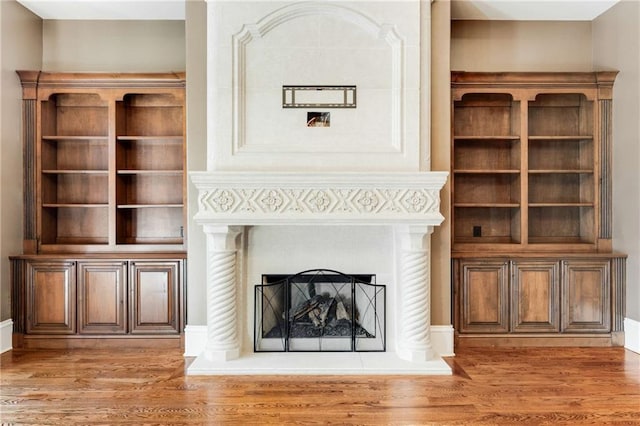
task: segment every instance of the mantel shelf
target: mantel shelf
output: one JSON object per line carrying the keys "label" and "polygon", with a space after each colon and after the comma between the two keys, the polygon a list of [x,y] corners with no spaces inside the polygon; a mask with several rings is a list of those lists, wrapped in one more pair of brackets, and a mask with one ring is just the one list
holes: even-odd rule
{"label": "mantel shelf", "polygon": [[446,181],[448,172],[389,173],[373,172],[330,173],[274,172],[194,172],[189,175],[199,191],[199,210],[195,217],[197,222],[204,225],[399,225],[439,225],[444,219],[439,211],[440,203],[439,192]]}

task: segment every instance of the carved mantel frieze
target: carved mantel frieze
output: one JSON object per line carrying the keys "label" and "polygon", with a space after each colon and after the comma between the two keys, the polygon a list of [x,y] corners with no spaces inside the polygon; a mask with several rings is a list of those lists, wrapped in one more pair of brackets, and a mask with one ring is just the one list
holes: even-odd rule
{"label": "carved mantel frieze", "polygon": [[198,212],[194,218],[200,223],[232,225],[267,225],[346,224],[378,225],[399,223],[406,224],[439,225],[442,221],[439,192],[447,179],[447,172],[387,173],[286,173],[242,172],[193,172],[190,177],[198,189]]}

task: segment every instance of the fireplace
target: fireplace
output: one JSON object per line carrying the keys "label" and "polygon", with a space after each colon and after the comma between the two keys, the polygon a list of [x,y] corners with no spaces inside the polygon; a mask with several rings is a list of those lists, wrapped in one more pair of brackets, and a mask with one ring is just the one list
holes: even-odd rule
{"label": "fireplace", "polygon": [[310,270],[291,275],[263,275],[263,283],[255,286],[254,311],[254,352],[353,352],[386,351],[386,321],[385,316],[386,286],[375,283],[375,274],[349,275],[337,271],[327,270]]}
{"label": "fireplace", "polygon": [[[444,219],[439,212],[439,191],[448,176],[442,172],[416,173],[340,173],[201,172],[190,175],[199,191],[199,210],[194,219],[202,225],[207,238],[207,344],[202,354],[189,368],[189,374],[270,374],[280,372],[290,374],[377,373],[450,374],[451,370],[434,351],[431,342],[430,317],[430,261],[429,238],[433,228]],[[346,269],[369,270],[385,283],[386,352],[313,353],[302,352],[253,352],[253,343],[265,327],[254,327],[253,313],[256,307],[253,284],[261,282],[263,274],[275,274],[294,264],[302,267],[326,262],[337,266],[334,270]],[[328,201],[319,205],[317,197]],[[369,202],[358,202],[365,197],[369,197]]]}
{"label": "fireplace", "polygon": [[[430,234],[442,221],[439,193],[447,179],[447,173],[430,171],[429,103],[430,3],[421,1],[392,2],[306,1],[256,2],[209,0],[207,4],[208,39],[207,112],[207,171],[189,173],[197,192],[198,207],[194,217],[206,236],[206,345],[188,369],[188,374],[452,374],[432,344],[430,270]],[[266,286],[262,276],[320,269],[364,273],[376,279],[362,279],[375,287],[351,287],[347,290],[373,298],[377,316],[362,318],[369,310],[340,293],[312,303],[329,303],[336,311],[339,298],[347,315],[359,314],[363,322],[351,321],[351,335],[291,340],[291,324],[280,327],[282,312],[277,309],[269,319],[254,320],[254,310],[262,311],[275,289]],[[297,295],[284,288],[276,303],[286,306],[285,316],[298,307],[287,305]],[[322,126],[309,125],[310,117],[324,117]],[[307,352],[309,346],[326,348],[333,351]],[[316,317],[315,332],[322,328],[323,320]],[[384,298],[376,290],[384,283]]]}

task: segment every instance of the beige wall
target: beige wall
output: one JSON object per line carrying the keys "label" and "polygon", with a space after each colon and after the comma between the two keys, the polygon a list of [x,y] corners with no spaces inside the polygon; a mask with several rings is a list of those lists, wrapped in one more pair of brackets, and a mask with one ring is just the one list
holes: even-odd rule
{"label": "beige wall", "polygon": [[452,21],[451,34],[451,66],[452,70],[471,71],[592,71],[591,22],[501,21]]}
{"label": "beige wall", "polygon": [[[206,24],[207,17],[205,0],[191,0],[186,2],[186,69],[188,77],[187,82],[187,165],[189,171],[206,170],[207,155],[206,148],[207,135],[206,62],[207,55]],[[198,210],[197,191],[194,186],[189,180],[188,187],[188,250],[187,325],[206,325],[206,258],[205,254],[206,248],[205,236],[201,227],[194,222],[193,217]]]}
{"label": "beige wall", "polygon": [[640,154],[640,31],[640,3],[636,0],[623,0],[603,15],[593,22],[594,69],[614,69],[619,71],[614,87],[613,134],[613,177],[614,249],[628,254],[627,269],[627,298],[626,317],[640,321]]}
{"label": "beige wall", "polygon": [[50,71],[77,71],[138,72],[185,71],[185,21],[91,21],[69,20],[45,20],[43,24],[43,53],[42,57],[43,69]]}
{"label": "beige wall", "polygon": [[11,291],[8,256],[22,253],[22,212],[23,208],[22,187],[22,129],[21,125],[22,103],[22,93],[19,79],[14,70],[19,69],[39,69],[41,65],[42,51],[42,21],[14,0],[1,0],[0,5],[0,64],[1,68],[0,91],[2,93],[0,107],[0,265],[1,269],[0,284],[0,321],[11,318]]}
{"label": "beige wall", "polygon": [[[437,0],[432,4],[431,29],[431,76],[431,170],[448,171],[450,167],[450,87],[450,2],[446,0]],[[441,211],[445,218],[444,222],[436,228],[432,236],[431,246],[432,250],[432,288],[431,299],[432,303],[431,320],[434,325],[451,325],[451,281],[450,252],[451,248],[450,239],[450,178],[441,192]]]}

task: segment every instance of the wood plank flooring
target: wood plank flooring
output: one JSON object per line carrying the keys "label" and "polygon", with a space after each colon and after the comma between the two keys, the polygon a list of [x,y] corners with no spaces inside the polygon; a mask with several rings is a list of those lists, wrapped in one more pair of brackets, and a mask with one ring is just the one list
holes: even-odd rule
{"label": "wood plank flooring", "polygon": [[547,424],[640,425],[640,355],[621,348],[466,348],[448,361],[454,370],[454,376],[288,376],[263,376],[211,377],[185,375],[186,360],[178,349],[146,349],[137,350],[15,350],[1,355],[0,423],[50,425],[148,424],[251,425],[273,424],[408,425],[495,425],[508,424],[541,425]]}

